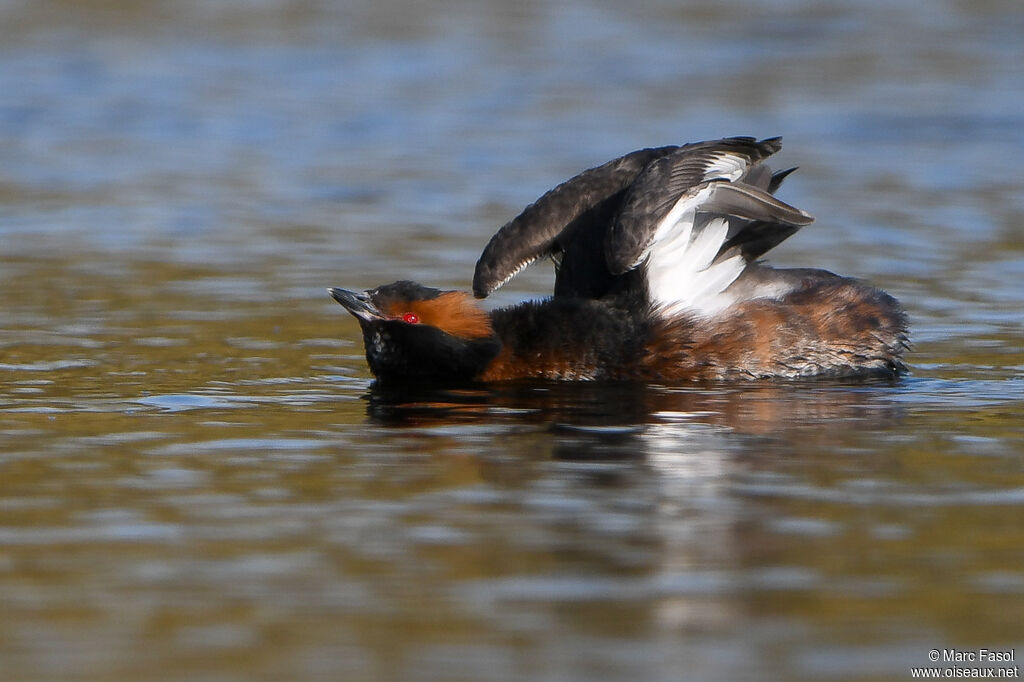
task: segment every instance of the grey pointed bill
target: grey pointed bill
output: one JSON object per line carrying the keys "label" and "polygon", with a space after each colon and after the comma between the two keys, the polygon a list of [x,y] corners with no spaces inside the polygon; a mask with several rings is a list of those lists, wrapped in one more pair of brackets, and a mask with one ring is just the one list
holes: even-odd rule
{"label": "grey pointed bill", "polygon": [[365,320],[369,320],[380,319],[384,317],[379,310],[371,301],[367,292],[355,292],[340,288],[328,288],[327,290],[331,297],[340,304],[350,313],[358,318]]}

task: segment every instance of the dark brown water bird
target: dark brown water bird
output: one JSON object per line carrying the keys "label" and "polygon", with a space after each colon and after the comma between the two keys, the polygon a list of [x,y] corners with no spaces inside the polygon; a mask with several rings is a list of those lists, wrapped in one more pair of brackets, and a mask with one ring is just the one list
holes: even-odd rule
{"label": "dark brown water bird", "polygon": [[766,252],[814,220],[809,214],[773,196],[792,168],[774,173],[764,162],[781,148],[780,138],[735,137],[697,143],[639,150],[585,171],[547,192],[492,236],[476,265],[472,293],[483,299],[531,263],[548,256],[557,265],[553,296],[487,312],[467,292],[438,290],[405,280],[360,292],[331,288],[329,294],[360,321],[369,366],[377,379],[425,382],[503,381],[519,379],[628,380],[669,383],[703,380],[827,377],[894,376],[906,370],[907,319],[898,302],[888,294],[859,281],[818,269],[777,269],[758,261]]}

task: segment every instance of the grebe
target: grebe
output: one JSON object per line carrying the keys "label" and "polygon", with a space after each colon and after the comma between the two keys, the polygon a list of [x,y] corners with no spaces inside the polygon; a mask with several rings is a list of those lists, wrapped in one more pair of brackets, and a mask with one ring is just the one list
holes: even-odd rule
{"label": "grebe", "polygon": [[908,347],[907,318],[895,298],[862,282],[817,269],[775,269],[756,260],[812,220],[811,215],[772,196],[793,168],[774,173],[762,162],[781,148],[781,138],[735,137],[684,145],[639,150],[583,172],[543,195],[493,236],[476,265],[472,292],[483,299],[537,259],[550,256],[557,266],[553,296],[487,312],[466,292],[433,289],[406,280],[362,292],[331,288],[329,294],[360,321],[369,368],[378,379],[429,382],[502,381],[520,379],[593,380],[633,380],[668,383],[707,380],[811,377],[895,376],[907,369],[902,358]]}

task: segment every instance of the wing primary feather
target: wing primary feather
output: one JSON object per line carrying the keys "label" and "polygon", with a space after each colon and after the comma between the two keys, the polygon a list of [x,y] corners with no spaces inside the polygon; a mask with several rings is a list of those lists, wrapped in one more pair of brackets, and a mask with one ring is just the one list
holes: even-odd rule
{"label": "wing primary feather", "polygon": [[813,217],[804,211],[779,200],[767,192],[752,186],[739,183],[717,182],[708,200],[699,209],[704,212],[738,217],[750,220],[761,220],[803,226],[813,222]]}
{"label": "wing primary feather", "polygon": [[767,192],[774,194],[779,188],[787,177],[799,168],[795,166],[793,167],[773,173],[767,187]]}
{"label": "wing primary feather", "polygon": [[677,150],[674,146],[638,150],[581,173],[546,193],[501,228],[490,240],[477,262],[473,282],[474,296],[484,298],[510,279],[526,265],[551,254],[564,230],[578,218],[596,205],[628,187],[651,161]]}

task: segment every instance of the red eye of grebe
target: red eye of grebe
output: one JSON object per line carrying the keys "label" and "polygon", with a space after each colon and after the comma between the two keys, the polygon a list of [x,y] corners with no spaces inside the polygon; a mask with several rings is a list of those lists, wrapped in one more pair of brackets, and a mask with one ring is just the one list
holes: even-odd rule
{"label": "red eye of grebe", "polygon": [[416,314],[411,312],[406,312],[402,317],[403,321],[407,323],[414,324],[419,323],[419,318]]}

